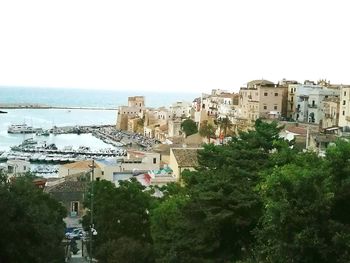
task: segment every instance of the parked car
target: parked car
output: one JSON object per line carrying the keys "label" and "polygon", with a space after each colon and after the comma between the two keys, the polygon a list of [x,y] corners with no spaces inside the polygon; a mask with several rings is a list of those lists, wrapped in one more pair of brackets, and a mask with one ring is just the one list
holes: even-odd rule
{"label": "parked car", "polygon": [[70,232],[66,233],[66,238],[71,239],[81,239],[84,235],[85,237],[85,231],[84,233],[83,229],[79,228],[74,229],[72,232]]}

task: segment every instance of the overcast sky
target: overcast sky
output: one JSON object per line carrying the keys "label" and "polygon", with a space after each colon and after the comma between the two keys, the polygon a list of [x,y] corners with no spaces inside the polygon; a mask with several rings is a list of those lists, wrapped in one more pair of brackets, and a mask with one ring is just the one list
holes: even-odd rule
{"label": "overcast sky", "polygon": [[350,39],[349,34],[350,18],[348,1],[275,0],[234,0],[224,1],[188,0],[160,1],[146,0],[137,1],[129,0],[117,1],[61,0],[57,1],[41,0],[1,0],[0,5],[0,86],[26,86],[94,88],[129,90],[162,90],[203,92],[215,88],[236,91],[250,80],[263,78],[276,82],[283,78],[302,81],[306,79],[315,80],[326,78],[333,83],[343,83],[350,84]]}

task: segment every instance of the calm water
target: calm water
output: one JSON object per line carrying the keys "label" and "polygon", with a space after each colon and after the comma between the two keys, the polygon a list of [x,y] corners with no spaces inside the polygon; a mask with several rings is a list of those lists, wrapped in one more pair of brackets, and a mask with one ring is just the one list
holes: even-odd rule
{"label": "calm water", "polygon": [[94,149],[106,148],[111,146],[106,144],[89,134],[84,134],[78,135],[74,134],[70,134],[43,136],[37,136],[30,134],[7,134],[8,125],[25,123],[28,125],[39,128],[47,129],[52,128],[53,125],[60,126],[66,126],[85,125],[96,124],[100,125],[105,124],[111,125],[116,123],[116,111],[112,110],[71,110],[49,109],[4,109],[9,113],[5,114],[0,114],[0,150],[9,150],[10,146],[17,145],[27,138],[33,138],[38,141],[45,141],[48,143],[55,143],[60,149],[64,146],[70,145],[76,148],[82,145],[88,146]]}
{"label": "calm water", "polygon": [[89,107],[94,107],[115,108],[122,105],[127,105],[127,98],[130,96],[142,95],[146,97],[146,107],[152,107],[169,106],[174,102],[183,100],[188,101],[192,101],[195,97],[199,97],[201,94],[194,93],[160,92],[127,91],[107,90],[89,90],[77,89],[37,88],[4,87],[0,87],[0,103],[32,103],[43,104],[53,106]]}
{"label": "calm water", "polygon": [[[76,148],[82,145],[88,146],[93,149],[112,147],[99,140],[89,134],[77,135],[73,134],[59,135],[51,135],[48,137],[41,137],[33,135],[8,134],[7,129],[9,125],[26,123],[28,125],[38,128],[48,129],[55,125],[60,126],[88,125],[93,124],[101,125],[104,124],[112,125],[116,123],[116,110],[88,110],[78,109],[74,110],[56,109],[4,109],[8,114],[0,114],[0,150],[9,150],[11,146],[20,144],[24,139],[34,137],[34,139],[39,141],[44,140],[48,143],[54,143],[60,148],[64,146],[70,145]],[[48,89],[40,88],[0,87],[0,103],[32,103],[43,104],[53,106],[88,107],[92,107],[115,108],[122,105],[127,105],[127,98],[130,96],[141,95],[145,96],[146,102],[146,106],[151,107],[169,106],[176,101],[191,101],[200,94],[186,93],[182,94],[176,93],[122,91],[104,90],[61,89],[53,88]]]}

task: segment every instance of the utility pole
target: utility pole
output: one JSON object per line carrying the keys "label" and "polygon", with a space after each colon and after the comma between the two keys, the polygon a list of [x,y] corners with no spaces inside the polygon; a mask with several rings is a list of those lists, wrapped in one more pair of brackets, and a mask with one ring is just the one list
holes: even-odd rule
{"label": "utility pole", "polygon": [[94,169],[95,167],[94,162],[94,158],[92,161],[92,165],[88,166],[92,169],[91,172],[91,191],[90,202],[91,200],[90,207],[90,254],[90,263],[94,262],[92,260],[93,242],[93,238],[92,240],[94,227],[93,224],[93,206],[94,188]]}

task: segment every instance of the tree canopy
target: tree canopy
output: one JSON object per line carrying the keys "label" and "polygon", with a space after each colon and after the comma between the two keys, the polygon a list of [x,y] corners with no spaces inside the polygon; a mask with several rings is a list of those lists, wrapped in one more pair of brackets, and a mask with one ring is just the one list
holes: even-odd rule
{"label": "tree canopy", "polygon": [[195,171],[184,170],[181,184],[171,184],[158,188],[164,193],[163,197],[154,200],[144,188],[134,181],[121,183],[117,189],[109,182],[96,182],[95,195],[96,219],[95,223],[99,233],[96,242],[98,259],[102,262],[209,262],[239,262],[243,263],[264,262],[272,263],[287,262],[299,263],[306,262],[332,262],[341,263],[350,262],[350,161],[350,142],[339,140],[327,149],[326,157],[320,157],[316,153],[299,151],[291,147],[290,143],[278,137],[281,127],[275,122],[267,123],[257,119],[254,130],[240,133],[225,145],[206,144],[198,153],[199,164]]}
{"label": "tree canopy", "polygon": [[66,216],[66,210],[61,204],[33,185],[32,178],[24,176],[15,178],[15,180],[8,181],[6,175],[0,173],[0,220],[2,227],[0,227],[0,262],[59,262],[63,262],[64,258],[64,249],[62,242],[64,235],[65,224],[62,219]]}
{"label": "tree canopy", "polygon": [[183,130],[187,137],[198,132],[197,124],[191,119],[185,119],[181,124],[181,129]]}
{"label": "tree canopy", "polygon": [[[115,187],[113,183],[104,180],[94,182],[94,196],[93,200],[94,206],[94,227],[97,231],[97,235],[94,239],[94,246],[93,255],[101,262],[140,262],[140,258],[145,262],[150,262],[152,258],[152,249],[151,244],[149,212],[152,198],[148,193],[143,192],[144,187],[133,178],[130,182],[126,181],[121,181],[119,187]],[[83,224],[84,228],[88,230],[90,226],[90,212],[84,217]],[[91,187],[85,205],[89,209],[91,198]]]}

